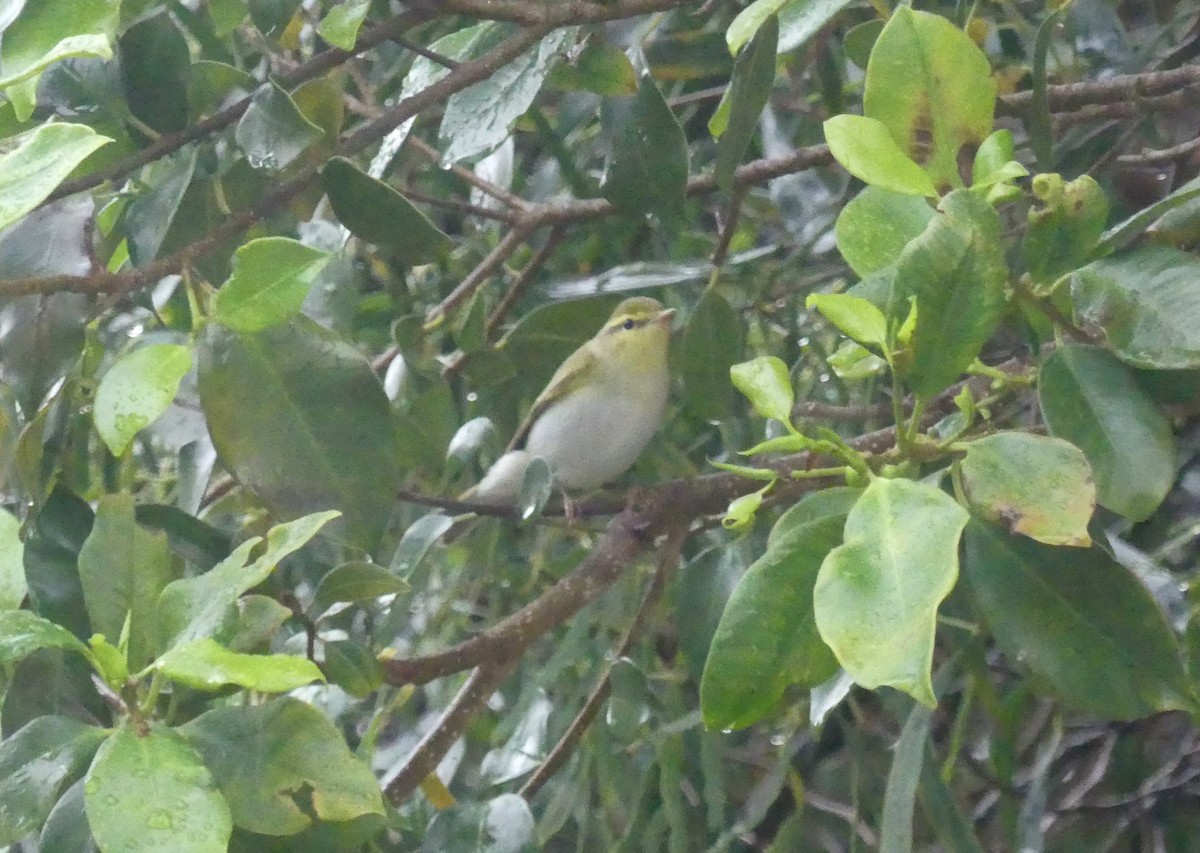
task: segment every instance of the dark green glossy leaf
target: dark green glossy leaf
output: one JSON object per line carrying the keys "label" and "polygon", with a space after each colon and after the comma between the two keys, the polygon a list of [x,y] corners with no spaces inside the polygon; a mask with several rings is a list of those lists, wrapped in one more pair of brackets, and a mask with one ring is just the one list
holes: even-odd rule
{"label": "dark green glossy leaf", "polygon": [[933,716],[930,708],[918,704],[910,712],[896,744],[884,794],[880,831],[880,853],[912,853],[913,821],[916,798]]}
{"label": "dark green glossy leaf", "polygon": [[316,278],[329,260],[328,254],[290,239],[281,237],[266,237],[253,240],[239,247],[235,254],[232,273],[216,294],[214,319],[239,332],[256,332],[285,322],[299,312]]}
{"label": "dark green glossy leaf", "polygon": [[93,411],[93,419],[98,433],[115,457],[124,455],[138,432],[158,419],[173,401],[183,378],[192,368],[192,358],[188,347],[171,344],[151,344],[138,347],[119,358],[103,375],[97,388]]}
{"label": "dark green glossy leaf", "polygon": [[742,355],[743,323],[728,302],[717,291],[709,290],[703,296],[688,321],[682,340],[682,374],[689,407],[698,416],[707,420],[720,419],[729,416],[734,390],[730,378],[730,369]]}
{"label": "dark green glossy leaf", "polygon": [[430,823],[423,843],[429,850],[473,850],[521,853],[535,848],[535,820],[526,800],[514,793],[504,793],[485,803],[476,802],[459,804],[456,808],[443,810]]}
{"label": "dark green glossy leaf", "polygon": [[813,588],[823,560],[841,541],[845,516],[833,515],[808,523],[789,526],[747,570],[728,601],[712,643],[701,683],[701,706],[708,728],[742,728],[772,712],[789,685],[813,686],[825,680],[838,668],[832,653],[818,634],[813,611]]}
{"label": "dark green glossy leaf", "polygon": [[912,355],[904,379],[915,392],[929,398],[954,382],[978,355],[982,347],[998,327],[1006,307],[1005,290],[1009,276],[1001,242],[1001,222],[991,205],[966,190],[949,194],[939,206],[939,212],[923,233],[902,252],[897,267],[889,313],[892,319],[901,320],[909,311],[908,297],[916,296],[917,320],[911,341]]}
{"label": "dark green glossy leaf", "polygon": [[779,21],[772,15],[758,29],[750,43],[737,57],[732,78],[722,101],[728,112],[724,113],[720,105],[713,117],[727,115],[727,120],[718,128],[710,121],[710,132],[719,139],[714,169],[718,186],[728,193],[732,190],[735,171],[742,159],[758,124],[761,113],[766,104],[775,79],[776,53],[779,34]]}
{"label": "dark green glossy leaf", "polygon": [[375,655],[367,647],[352,641],[336,641],[324,643],[324,655],[323,670],[330,683],[339,687],[356,698],[365,698],[382,686],[384,673],[383,669]]}
{"label": "dark green glossy leaf", "polygon": [[231,651],[210,638],[201,638],[174,647],[153,663],[153,669],[160,671],[168,678],[198,690],[215,691],[229,685],[236,685],[245,689],[266,693],[286,692],[324,678],[318,667],[306,658],[289,655],[267,655],[245,654]]}
{"label": "dark green glossy leaf", "polygon": [[144,264],[156,258],[192,180],[199,150],[197,146],[188,146],[173,155],[161,159],[142,170],[141,183],[147,187],[132,200],[124,218],[124,230],[129,242],[130,259],[136,267]]}
{"label": "dark green glossy leaf", "polygon": [[303,316],[255,335],[238,334],[211,323],[199,338],[199,391],[208,426],[222,462],[280,518],[294,518],[307,513],[334,508],[343,512],[345,538],[367,550],[373,548],[391,511],[394,490],[401,477],[397,459],[397,436],[389,403],[378,380],[361,353]]}
{"label": "dark green glossy leaf", "polygon": [[187,125],[189,113],[188,99],[190,60],[188,44],[170,16],[164,12],[138,21],[122,34],[119,44],[121,78],[129,109],[138,120],[159,133],[168,133],[180,130]]}
{"label": "dark green glossy leaf", "polygon": [[768,536],[767,544],[769,549],[785,533],[792,528],[815,523],[825,518],[835,516],[844,518],[862,494],[862,489],[845,486],[824,489],[806,496],[783,513],[775,523]]}
{"label": "dark green glossy leaf", "polygon": [[632,102],[615,104],[614,109],[619,110],[618,127],[601,189],[603,195],[625,214],[640,218],[651,212],[663,220],[674,221],[682,214],[688,173],[688,148],[683,130],[652,78],[647,75],[642,77]]}
{"label": "dark green glossy leaf", "polygon": [[778,12],[780,29],[778,49],[780,53],[790,52],[804,45],[821,32],[832,19],[844,8],[850,5],[850,0],[789,0]]}
{"label": "dark green glossy leaf", "polygon": [[1030,211],[1028,227],[1021,247],[1022,257],[1034,281],[1047,288],[1061,276],[1082,264],[1091,254],[1104,229],[1108,211],[1108,201],[1103,191],[1092,177],[1085,175],[1068,183],[1056,174],[1041,174],[1034,177],[1032,188],[1041,205]]}
{"label": "dark green glossy leaf", "polygon": [[1079,708],[1106,719],[1136,719],[1165,709],[1197,710],[1197,703],[1186,678],[1175,638],[1161,610],[1141,582],[1099,547],[1084,550],[1049,547],[974,521],[967,531],[965,571],[979,608],[1004,652],[1046,681],[1055,692]]}
{"label": "dark green glossy leaf", "polygon": [[954,586],[958,572],[958,543],[968,515],[952,498],[933,486],[905,480],[873,479],[847,517],[844,543],[827,554],[814,587],[815,614],[820,635],[833,650],[844,669],[863,687],[893,686],[931,707],[936,703],[930,672],[938,606]]}
{"label": "dark green glossy leaf", "polygon": [[856,25],[848,30],[843,40],[843,49],[848,59],[860,68],[864,70],[868,67],[870,54],[886,22],[879,19],[873,19]]}
{"label": "dark green glossy leaf", "polygon": [[637,91],[637,75],[625,52],[615,45],[601,39],[598,33],[593,33],[589,37],[583,50],[576,56],[553,66],[546,80],[546,86],[567,91],[589,91],[599,95],[611,96],[632,95]]}
{"label": "dark green glossy leaf", "polygon": [[1200,197],[1200,177],[1196,177],[1163,198],[1152,204],[1105,232],[1096,246],[1094,255],[1098,256],[1123,248],[1163,217],[1185,205],[1190,205]]}
{"label": "dark green glossy leaf", "polygon": [[293,835],[308,826],[312,819],[293,798],[306,786],[315,815],[325,821],[347,821],[365,814],[384,814],[381,793],[370,767],[351,753],[338,729],[316,708],[294,699],[282,698],[261,705],[221,708],[208,712],[179,729],[201,753],[230,806],[237,827],[270,835]]}
{"label": "dark green glossy leaf", "polygon": [[251,18],[256,28],[264,35],[278,39],[289,25],[301,4],[301,0],[248,0],[248,5]]}
{"label": "dark green glossy leaf", "polygon": [[238,123],[234,136],[252,167],[269,171],[282,169],[294,160],[311,144],[322,137],[322,130],[302,113],[288,93],[271,81],[256,90],[249,107]]}
{"label": "dark green glossy leaf", "polygon": [[157,651],[159,637],[157,613],[158,595],[174,577],[166,536],[144,530],[134,521],[133,495],[122,493],[104,496],[98,503],[94,525],[79,554],[79,572],[92,629],[115,644],[121,640],[128,619],[127,661],[135,671],[147,664]]}
{"label": "dark green glossy leaf", "polygon": [[508,333],[499,345],[500,351],[507,355],[520,372],[520,380],[535,395],[549,380],[554,370],[578,347],[593,336],[604,323],[620,300],[616,295],[542,304],[522,318]]}
{"label": "dark green glossy leaf", "polygon": [[1195,297],[1197,284],[1200,280],[1200,262],[1194,255],[1164,247],[1148,247],[1105,258],[1078,269],[1069,276],[1071,299],[1075,320],[1083,328],[1102,332],[1108,343],[1122,360],[1140,367],[1177,370],[1200,367],[1200,305]]}
{"label": "dark green glossy leaf", "polygon": [[65,717],[45,716],[33,720],[0,744],[0,841],[2,845],[13,844],[39,828],[48,815],[63,790],[86,769],[99,745],[106,737],[104,730]]}
{"label": "dark green glossy leaf", "polygon": [[315,615],[320,614],[334,603],[371,601],[381,596],[397,593],[407,589],[408,585],[388,569],[371,562],[360,561],[347,563],[336,567],[322,578],[314,595],[310,611]]}
{"label": "dark green glossy leaf", "polygon": [[53,807],[45,822],[38,840],[40,853],[99,853],[87,822],[84,797],[84,780],[80,779],[70,786]]}
{"label": "dark green glossy leaf", "polygon": [[877,186],[868,186],[843,207],[836,224],[837,248],[857,275],[864,277],[895,263],[907,244],[921,234],[936,214],[933,207],[922,197],[890,191]]}
{"label": "dark green glossy leaf", "polygon": [[961,468],[963,490],[973,509],[990,521],[1049,545],[1090,546],[1091,540],[1087,528],[1095,506],[1096,489],[1086,457],[1076,446],[1064,440],[1019,432],[1003,432],[968,443]]}
{"label": "dark green glossy leaf", "polygon": [[32,607],[35,611],[79,636],[89,636],[92,632],[87,615],[77,562],[80,549],[90,533],[94,518],[91,506],[72,493],[60,487],[53,491],[38,515],[24,547],[25,575]]}
{"label": "dark green glossy leaf", "polygon": [[86,656],[91,656],[88,648],[66,629],[27,610],[0,611],[0,663],[12,664],[40,649],[59,649],[78,652]]}
{"label": "dark green glossy leaf", "polygon": [[344,226],[361,239],[391,250],[398,263],[408,265],[425,263],[440,259],[454,243],[401,194],[386,184],[367,175],[344,158],[336,157],[328,162],[322,172],[323,185],[334,211]]}
{"label": "dark green glossy leaf", "polygon": [[1084,452],[1095,476],[1098,503],[1133,520],[1143,520],[1153,513],[1170,489],[1175,477],[1175,449],[1170,425],[1163,413],[1137,384],[1133,371],[1102,348],[1068,345],[1054,351],[1040,370],[1038,390],[1041,408],[1051,434],[1070,441]]}
{"label": "dark green glossy leaf", "polygon": [[91,830],[102,851],[156,848],[185,853],[224,853],[232,830],[229,808],[199,755],[175,730],[156,727],[143,736],[124,726],[111,735],[99,749],[87,777],[84,790],[86,811]]}
{"label": "dark green glossy leaf", "polygon": [[407,528],[398,545],[390,563],[390,571],[404,580],[411,578],[435,542],[453,526],[453,519],[440,512],[433,512],[422,517]]}
{"label": "dark green glossy leaf", "polygon": [[940,195],[964,184],[959,172],[960,149],[967,148],[969,163],[976,149],[992,132],[996,88],[988,58],[963,31],[946,18],[901,5],[891,17],[874,45],[867,71],[864,96],[864,116],[881,121],[901,149],[924,167]]}

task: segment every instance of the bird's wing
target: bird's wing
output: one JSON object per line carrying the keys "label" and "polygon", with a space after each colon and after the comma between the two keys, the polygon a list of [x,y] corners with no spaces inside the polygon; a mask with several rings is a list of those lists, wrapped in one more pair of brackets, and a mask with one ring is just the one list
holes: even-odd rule
{"label": "bird's wing", "polygon": [[534,422],[548,407],[568,394],[576,388],[579,380],[590,369],[594,367],[596,357],[586,343],[564,361],[553,375],[547,385],[536,399],[505,450],[510,451],[522,447]]}

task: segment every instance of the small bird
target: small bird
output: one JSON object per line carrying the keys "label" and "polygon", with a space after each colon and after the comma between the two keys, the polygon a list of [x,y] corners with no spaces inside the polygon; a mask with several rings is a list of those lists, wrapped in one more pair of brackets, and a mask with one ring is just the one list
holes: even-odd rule
{"label": "small bird", "polygon": [[518,499],[526,469],[535,457],[544,459],[551,471],[555,485],[565,493],[588,491],[616,479],[631,467],[664,420],[669,382],[667,355],[673,311],[650,297],[631,297],[621,302],[601,329],[563,362],[536,400],[505,451],[479,483],[462,495],[462,499],[493,505],[513,504]]}

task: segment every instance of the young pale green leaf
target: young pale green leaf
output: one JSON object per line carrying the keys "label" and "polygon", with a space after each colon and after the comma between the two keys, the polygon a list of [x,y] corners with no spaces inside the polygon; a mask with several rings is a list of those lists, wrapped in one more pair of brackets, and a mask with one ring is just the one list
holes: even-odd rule
{"label": "young pale green leaf", "polygon": [[1115,255],[1091,263],[1069,274],[1071,301],[1075,321],[1083,328],[1099,330],[1121,360],[1139,367],[1174,370],[1200,368],[1200,305],[1195,297],[1197,284],[1200,279],[1200,261],[1192,254],[1165,247],[1146,247]]}
{"label": "young pale green leaf", "polygon": [[103,729],[61,716],[42,716],[31,721],[0,743],[0,845],[13,845],[40,827],[64,790],[86,769],[97,749],[106,736]]}
{"label": "young pale green leaf", "polygon": [[102,376],[97,389],[92,418],[98,432],[115,457],[124,455],[138,432],[158,419],[173,401],[183,378],[192,367],[192,354],[186,346],[170,344],[152,344],[139,347],[119,358]]}
{"label": "young pale green leaf", "polygon": [[585,91],[604,96],[632,95],[636,93],[638,84],[637,74],[625,52],[615,45],[598,37],[599,33],[591,33],[584,48],[577,56],[553,66],[545,82],[548,87],[569,91]]}
{"label": "young pale green leaf", "polygon": [[717,420],[729,416],[733,398],[733,388],[730,382],[730,370],[742,353],[744,331],[741,320],[725,298],[715,291],[710,290],[703,296],[689,319],[684,331],[681,352],[683,382],[688,406],[696,415],[707,420]]}
{"label": "young pale green leaf", "polygon": [[640,218],[651,212],[664,220],[672,221],[680,215],[684,207],[688,170],[688,147],[683,129],[650,75],[644,75],[639,83],[638,90],[631,103],[615,104],[620,111],[619,124],[601,187],[602,194],[626,215]]}
{"label": "young pale green leaf", "polygon": [[527,111],[539,91],[550,69],[575,42],[577,27],[562,27],[547,34],[538,45],[480,82],[452,95],[447,101],[438,136],[445,145],[441,161],[447,165],[491,151],[509,135],[512,124]]}
{"label": "young pale green leaf", "polygon": [[766,418],[773,418],[783,423],[790,423],[791,413],[794,402],[794,393],[789,373],[783,361],[772,355],[733,365],[730,369],[730,376],[734,385],[749,401],[757,413]]}
{"label": "young pale green leaf", "polygon": [[342,50],[349,51],[353,50],[360,29],[370,7],[370,0],[352,0],[334,6],[317,25],[317,33],[330,44]]}
{"label": "young pale green leaf", "polygon": [[329,254],[281,236],[254,239],[238,248],[234,255],[232,272],[216,295],[214,319],[239,332],[257,332],[283,323],[298,314],[311,287],[329,259]]}
{"label": "young pale green leaf", "polygon": [[253,334],[240,334],[215,323],[206,326],[198,342],[199,388],[202,407],[221,462],[278,517],[291,518],[332,508],[342,511],[344,525],[337,525],[348,542],[369,551],[375,546],[393,508],[395,484],[401,480],[399,457],[400,436],[387,398],[371,366],[356,348],[301,314],[288,323]]}
{"label": "young pale green leaf", "polygon": [[[36,208],[70,173],[94,151],[112,141],[84,125],[52,123],[42,125],[23,139],[17,147],[0,157],[0,229],[8,227]],[[10,35],[5,34],[6,52]]]}
{"label": "young pale green leaf", "polygon": [[964,571],[981,612],[1002,649],[1014,661],[1028,667],[1072,705],[1106,720],[1129,720],[1172,709],[1197,710],[1197,700],[1185,674],[1178,645],[1162,611],[1141,582],[1100,548],[1063,551],[973,520],[967,530]]}
{"label": "young pale green leaf", "polygon": [[888,368],[886,361],[852,340],[844,340],[828,359],[828,363],[838,377],[849,382],[860,381],[880,374]]}
{"label": "young pale green leaf", "polygon": [[806,307],[815,308],[848,337],[863,345],[880,347],[887,341],[887,323],[883,312],[868,300],[848,294],[823,294],[813,293],[806,298]]}
{"label": "young pale green leaf", "polygon": [[334,157],[322,169],[323,185],[335,213],[344,226],[360,239],[394,251],[397,263],[410,266],[437,260],[450,249],[454,242],[402,195],[385,183],[369,176],[345,158]]}
{"label": "young pale green leaf", "polygon": [[739,728],[752,724],[774,710],[789,685],[813,686],[827,679],[837,667],[835,659],[816,631],[812,602],[813,587],[823,559],[841,540],[844,514],[826,516],[806,523],[790,525],[783,534],[774,537],[766,552],[748,568],[730,597],[712,641],[701,682],[701,706],[706,727],[718,729]]}
{"label": "young pale green leaf", "polygon": [[767,439],[740,452],[739,455],[750,456],[766,453],[797,453],[813,447],[815,443],[813,439],[798,433],[789,433]]}
{"label": "young pale green leaf", "polygon": [[174,581],[162,590],[158,603],[158,621],[161,638],[159,648],[168,649],[197,639],[214,637],[223,640],[234,627],[235,603],[242,594],[265,580],[283,558],[301,548],[329,521],[337,516],[336,511],[315,514],[273,527],[268,533],[266,549],[252,562],[247,563],[253,550],[262,542],[261,538],[255,537],[245,541],[223,561],[204,574]]}
{"label": "young pale green leaf", "polygon": [[190,743],[199,750],[230,805],[235,825],[247,831],[276,836],[295,835],[312,822],[291,795],[303,787],[311,791],[312,810],[324,821],[349,821],[366,814],[384,814],[382,796],[371,768],[349,750],[341,733],[318,709],[296,699],[282,698],[261,705],[217,708],[204,714],[179,729]]}
{"label": "young pale green leaf", "polygon": [[740,496],[731,501],[722,520],[722,525],[727,529],[733,532],[742,532],[752,527],[757,512],[761,505],[766,494],[776,483],[773,478],[766,486],[754,492]]}
{"label": "young pale green leaf", "polygon": [[731,54],[737,55],[744,45],[752,40],[763,25],[779,13],[782,8],[788,4],[790,0],[754,0],[735,17],[726,32],[726,42]]}
{"label": "young pale green leaf", "polygon": [[90,651],[76,636],[66,629],[27,610],[0,611],[0,664],[14,664],[39,649],[50,648],[77,652],[91,659]]}
{"label": "young pale green leaf", "polygon": [[937,194],[943,195],[964,184],[959,172],[960,150],[978,148],[992,132],[996,85],[987,56],[963,31],[944,17],[899,6],[888,21],[873,48],[867,70],[864,95],[864,116],[881,122],[902,151],[922,165]]}
{"label": "young pale green leaf", "polygon": [[1001,221],[992,207],[984,200],[964,189],[946,195],[938,209],[943,215],[935,217],[923,233],[906,247],[898,262],[888,314],[895,320],[910,309],[909,299],[915,296],[916,320],[911,339],[912,356],[904,375],[906,383],[918,394],[927,398],[946,388],[964,372],[999,325],[1005,311],[1008,274],[1001,239]]}
{"label": "young pale green leaf", "polygon": [[1088,547],[1092,542],[1087,527],[1095,507],[1096,487],[1086,457],[1075,445],[1061,439],[1020,432],[1002,432],[969,443],[961,467],[963,489],[972,509],[987,520],[1048,545]]}
{"label": "young pale green leaf", "polygon": [[24,545],[20,537],[20,523],[12,514],[5,510],[0,510],[0,611],[14,609],[20,606],[27,592],[24,559]]}
{"label": "young pale green leaf", "polygon": [[904,195],[936,197],[938,193],[929,174],[901,148],[886,126],[876,119],[857,115],[842,114],[826,120],[823,126],[826,141],[834,158],[851,174],[870,185]]}
{"label": "young pale green leaf", "polygon": [[7,89],[7,97],[12,102],[19,120],[24,121],[31,115],[35,105],[38,78],[44,69],[57,62],[73,57],[91,57],[104,60],[113,58],[112,41],[117,29],[120,13],[120,0],[38,0],[24,4],[16,18],[4,31],[4,50],[0,60],[0,89]]}
{"label": "young pale green leaf", "polygon": [[768,99],[775,77],[779,22],[775,16],[771,16],[760,27],[747,47],[736,59],[732,78],[721,103],[729,105],[726,112],[718,108],[716,115],[720,115],[725,119],[716,129],[710,121],[710,132],[719,139],[714,171],[718,186],[727,193],[733,189],[734,174],[746,151]]}
{"label": "young pale green leaf", "polygon": [[936,487],[905,480],[873,479],[846,518],[844,543],[829,553],[822,564],[814,590],[815,616],[820,634],[855,681],[864,687],[893,686],[931,707],[936,704],[930,673],[938,606],[954,586],[958,571],[958,541],[969,514]]}
{"label": "young pale green leaf", "polygon": [[324,679],[320,669],[309,659],[288,655],[256,655],[233,652],[210,638],[201,638],[172,648],[153,663],[153,668],[172,680],[202,691],[214,691],[230,685],[266,693],[284,692]]}
{"label": "young pale green leaf", "polygon": [[127,492],[103,496],[98,502],[93,527],[78,556],[79,577],[92,629],[115,644],[126,634],[127,664],[136,670],[146,665],[157,653],[159,640],[157,601],[163,589],[175,576],[166,535],[143,530],[135,521],[133,496]]}
{"label": "young pale green leaf", "polygon": [[359,561],[340,564],[321,579],[314,594],[312,605],[309,609],[312,614],[319,615],[335,603],[371,601],[381,596],[395,594],[408,588],[408,584],[386,568],[367,561]]}
{"label": "young pale green leaf", "polygon": [[252,167],[272,172],[282,169],[302,154],[308,147],[324,135],[322,129],[307,118],[289,94],[273,82],[268,81],[254,93],[250,105],[239,121],[235,130],[235,139]]}
{"label": "young pale green leaf", "polygon": [[125,654],[122,649],[110,642],[102,634],[96,634],[88,639],[88,644],[93,656],[93,663],[100,678],[114,690],[119,691],[127,684],[129,676],[128,662]]}
{"label": "young pale green leaf", "polygon": [[1108,200],[1094,178],[1084,175],[1068,183],[1056,174],[1039,174],[1032,181],[1033,192],[1042,206],[1029,210],[1028,225],[1021,248],[1022,257],[1034,282],[1047,290],[1063,275],[1075,269],[1091,256],[1103,232],[1108,213]]}
{"label": "young pale green leaf", "polygon": [[1174,482],[1176,467],[1174,442],[1169,421],[1137,383],[1132,371],[1110,353],[1098,347],[1067,345],[1054,350],[1039,372],[1038,397],[1050,434],[1066,439],[1083,451],[1095,476],[1097,500],[1102,505],[1137,522],[1150,516],[1163,500]]}
{"label": "young pale green leaf", "polygon": [[174,853],[224,853],[232,831],[231,812],[199,754],[174,730],[156,726],[144,735],[122,726],[101,745],[87,775],[84,792],[88,824],[101,851],[144,849],[170,850]]}
{"label": "young pale green leaf", "polygon": [[869,185],[856,195],[842,210],[838,216],[835,229],[839,251],[854,271],[861,277],[866,277],[895,263],[906,245],[921,234],[935,214],[934,208],[923,197],[895,192]]}
{"label": "young pale green leaf", "polygon": [[971,188],[976,190],[994,186],[996,184],[1010,181],[1028,175],[1028,170],[1013,158],[1013,142],[1011,130],[1001,128],[988,136],[980,146],[973,161]]}

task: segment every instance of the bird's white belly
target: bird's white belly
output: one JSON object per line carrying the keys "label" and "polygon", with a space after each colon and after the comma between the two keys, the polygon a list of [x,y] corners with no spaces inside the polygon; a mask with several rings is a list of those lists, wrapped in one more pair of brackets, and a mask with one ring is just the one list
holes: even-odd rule
{"label": "bird's white belly", "polygon": [[667,397],[666,371],[661,381],[641,382],[628,393],[582,389],[551,405],[533,424],[525,445],[530,454],[545,459],[552,471],[559,487],[568,491],[582,491],[597,487],[619,476],[631,467],[661,424]]}

